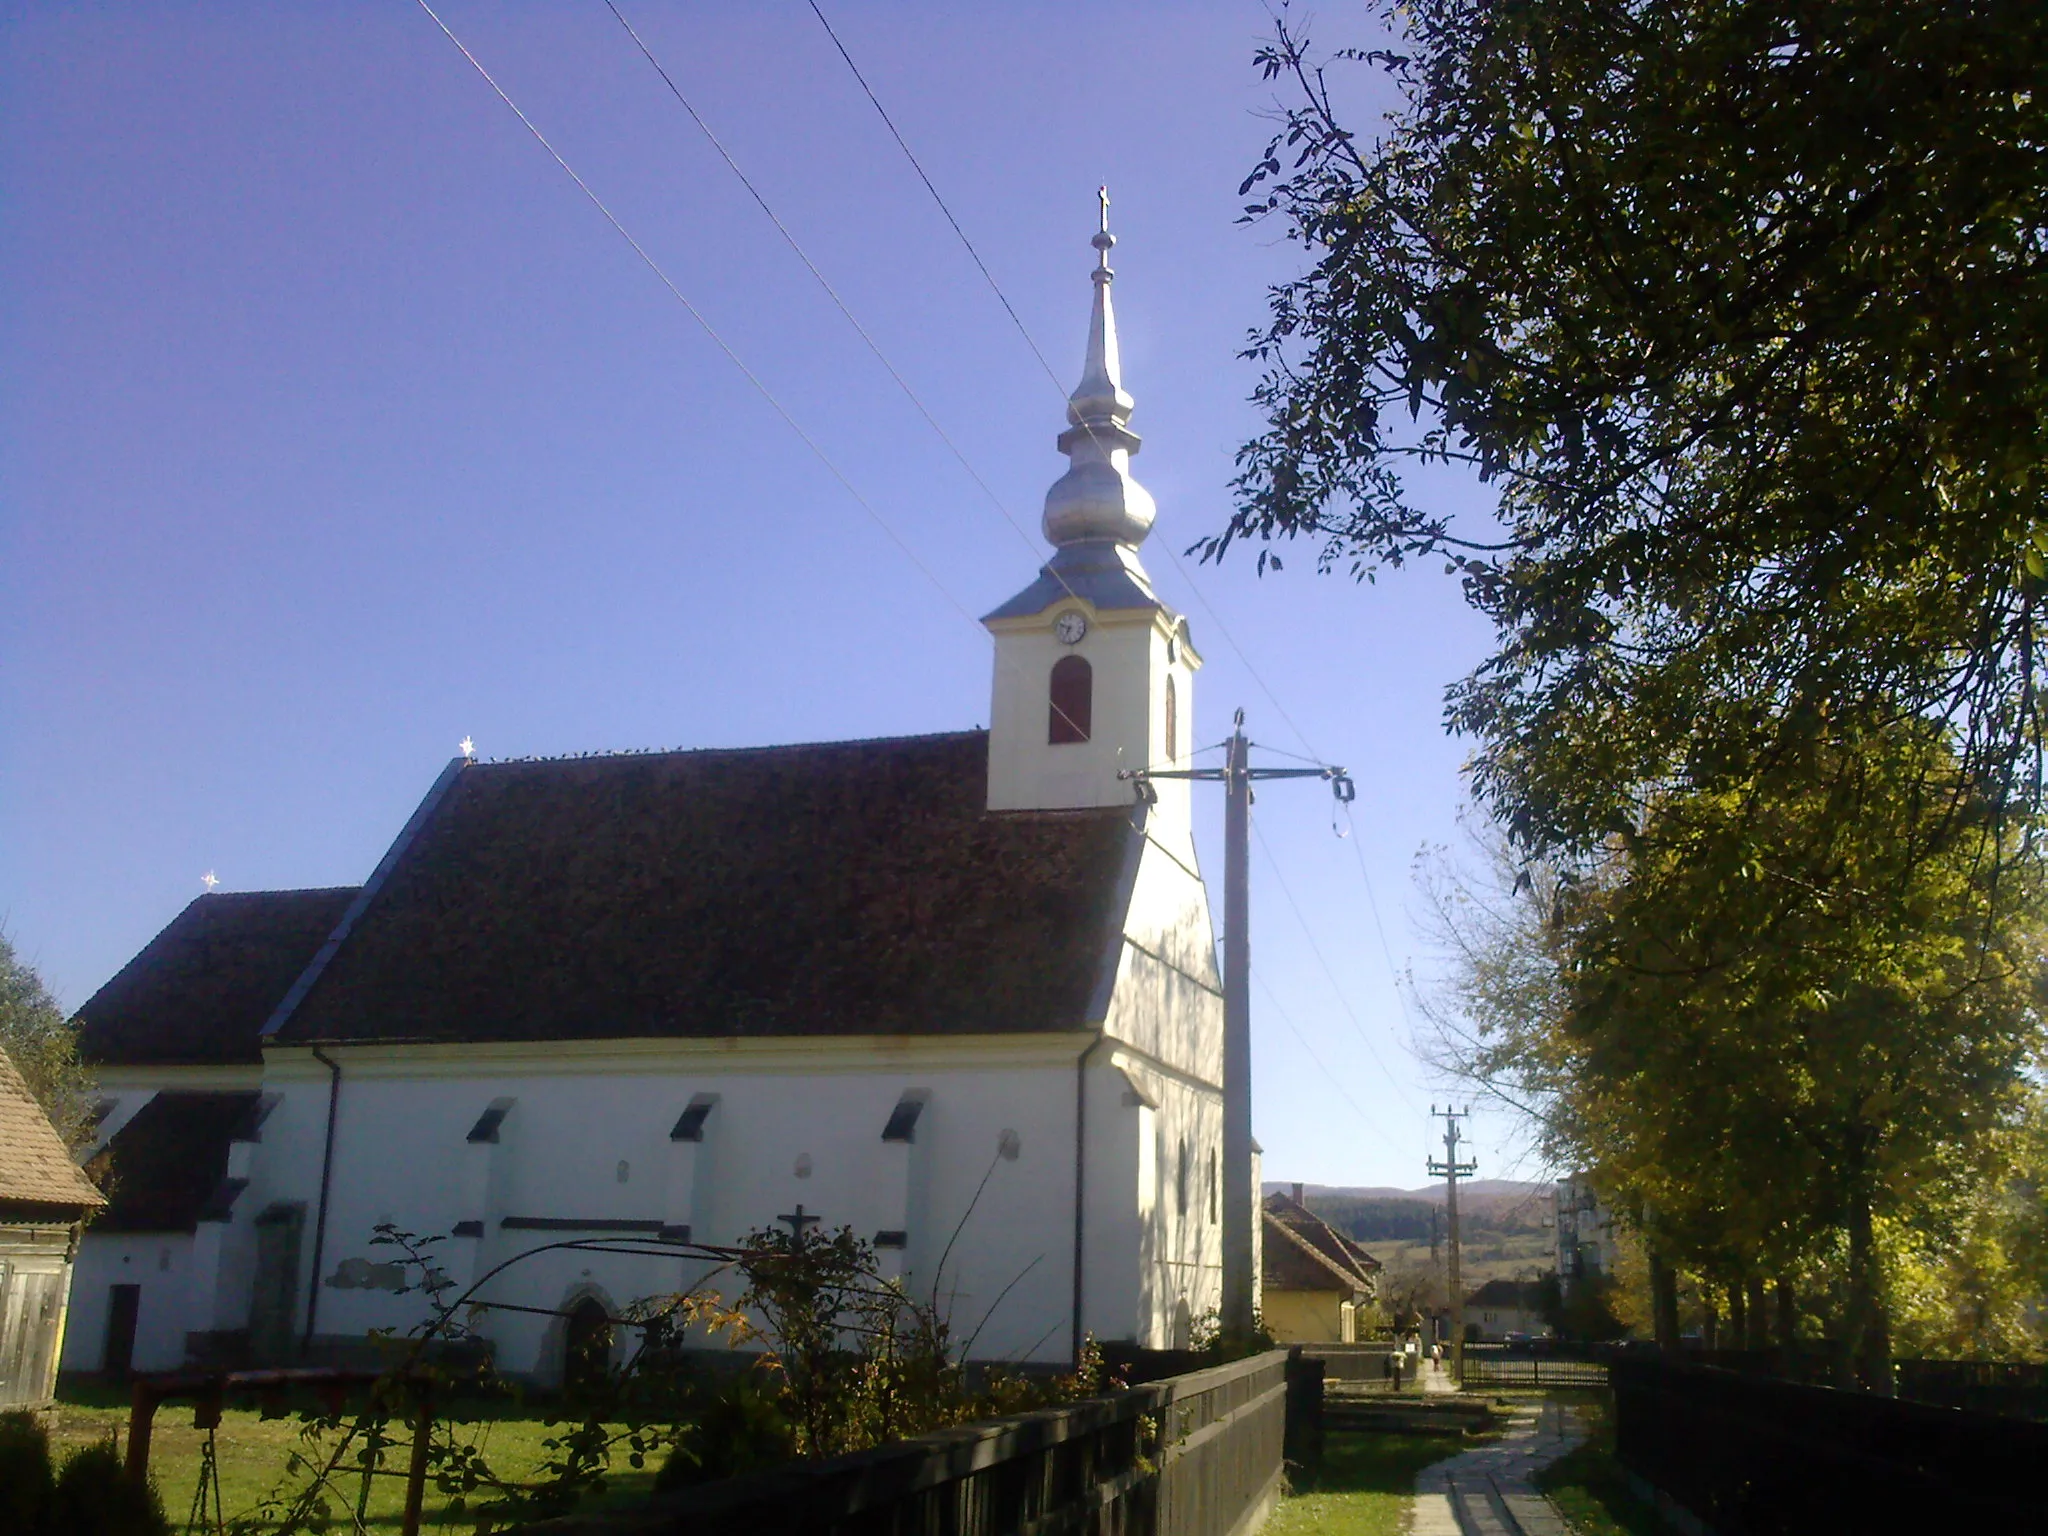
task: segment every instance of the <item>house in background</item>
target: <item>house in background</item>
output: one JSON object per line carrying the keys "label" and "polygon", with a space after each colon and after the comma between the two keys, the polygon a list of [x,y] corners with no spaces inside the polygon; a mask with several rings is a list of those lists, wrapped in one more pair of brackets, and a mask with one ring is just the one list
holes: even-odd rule
{"label": "house in background", "polygon": [[9,1056],[0,1049],[0,1409],[39,1408],[51,1402],[65,1330],[73,1264],[83,1223],[105,1203],[99,1191],[79,1168]]}
{"label": "house in background", "polygon": [[1302,1200],[1302,1185],[1295,1184],[1291,1193],[1268,1194],[1262,1205],[1261,1316],[1266,1329],[1278,1343],[1357,1342],[1360,1316],[1375,1302],[1380,1264],[1361,1246],[1312,1213]]}
{"label": "house in background", "polygon": [[1494,1279],[1487,1282],[1467,1297],[1464,1306],[1465,1339],[1474,1342],[1500,1342],[1511,1335],[1531,1338],[1549,1336],[1553,1331],[1543,1312],[1545,1283],[1535,1280]]}

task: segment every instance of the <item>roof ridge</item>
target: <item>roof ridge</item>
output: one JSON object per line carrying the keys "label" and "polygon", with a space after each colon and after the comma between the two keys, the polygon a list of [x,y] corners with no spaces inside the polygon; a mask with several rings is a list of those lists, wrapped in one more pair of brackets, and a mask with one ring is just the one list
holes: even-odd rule
{"label": "roof ridge", "polygon": [[194,901],[223,900],[305,895],[332,895],[359,890],[359,883],[342,883],[334,885],[311,887],[262,888],[236,891],[218,890],[203,893]]}
{"label": "roof ridge", "polygon": [[740,757],[804,751],[905,744],[961,741],[989,735],[986,726],[959,730],[891,736],[858,737],[818,741],[800,741],[734,746],[691,746],[602,749],[578,752],[469,760],[470,769],[646,757],[713,756]]}
{"label": "roof ridge", "polygon": [[1340,1265],[1335,1259],[1273,1212],[1267,1211],[1265,1215],[1299,1250],[1314,1260],[1326,1270],[1349,1283],[1370,1287],[1370,1277],[1359,1270]]}

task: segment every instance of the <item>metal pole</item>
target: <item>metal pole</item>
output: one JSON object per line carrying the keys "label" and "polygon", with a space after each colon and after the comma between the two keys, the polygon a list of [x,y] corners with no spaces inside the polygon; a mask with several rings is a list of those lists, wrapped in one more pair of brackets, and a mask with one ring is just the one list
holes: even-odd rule
{"label": "metal pole", "polygon": [[1225,1171],[1221,1324],[1225,1337],[1248,1338],[1253,1328],[1253,1227],[1259,1193],[1252,1184],[1248,897],[1249,823],[1251,791],[1247,741],[1240,709],[1227,747],[1224,924],[1223,1162]]}

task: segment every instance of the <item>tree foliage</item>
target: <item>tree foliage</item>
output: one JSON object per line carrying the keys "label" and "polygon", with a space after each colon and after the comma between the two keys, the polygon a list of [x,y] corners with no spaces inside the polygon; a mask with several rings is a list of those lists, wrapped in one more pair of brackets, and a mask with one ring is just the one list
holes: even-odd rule
{"label": "tree foliage", "polygon": [[[1703,784],[1806,749],[1826,718],[1932,716],[1957,728],[1962,785],[1993,801],[2039,793],[2038,630],[2048,579],[2048,177],[2048,11],[2028,0],[1675,0],[1415,0],[1386,12],[1395,47],[1318,59],[1285,16],[1259,63],[1286,91],[1278,134],[1246,182],[1250,219],[1274,219],[1313,259],[1304,275],[1277,288],[1249,355],[1268,365],[1256,397],[1268,424],[1240,453],[1239,510],[1206,551],[1219,558],[1234,540],[1305,536],[1360,575],[1420,557],[1445,557],[1501,637],[1495,655],[1452,693],[1451,721],[1478,738],[1474,786],[1524,846],[1591,845],[1640,821],[1644,796],[1676,778]],[[1500,537],[1471,537],[1412,496],[1403,471],[1417,459],[1467,463],[1500,489]],[[1335,99],[1344,68],[1382,68],[1401,94],[1384,135],[1369,142],[1344,123]]]}
{"label": "tree foliage", "polygon": [[66,1144],[75,1148],[86,1144],[93,1121],[94,1084],[79,1055],[77,1032],[33,967],[19,957],[11,941],[0,932],[0,1048],[4,1048]]}
{"label": "tree foliage", "polygon": [[1445,1059],[1533,1115],[1550,1158],[1592,1174],[1604,1197],[1646,1232],[1657,1252],[1718,1292],[1770,1276],[1837,1294],[1833,1330],[1848,1350],[1881,1363],[1895,1311],[1918,1341],[1975,1339],[1971,1352],[2032,1337],[2013,1297],[2040,1271],[2024,1187],[2037,1187],[2042,958],[2048,943],[2040,862],[2001,846],[2012,838],[1995,809],[1958,791],[1956,763],[1940,728],[1922,721],[1875,734],[1841,728],[1818,749],[1826,762],[1782,761],[1760,782],[1667,793],[1650,804],[1643,825],[1544,897],[1494,844],[1496,891],[1489,900],[1482,880],[1437,881],[1444,928],[1460,938],[1436,1016],[1452,1021]]}

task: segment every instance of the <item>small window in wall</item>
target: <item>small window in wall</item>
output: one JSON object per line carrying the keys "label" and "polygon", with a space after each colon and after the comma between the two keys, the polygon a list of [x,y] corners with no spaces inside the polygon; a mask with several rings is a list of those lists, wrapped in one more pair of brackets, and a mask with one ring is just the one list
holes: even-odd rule
{"label": "small window in wall", "polygon": [[1175,681],[1170,675],[1165,681],[1164,708],[1164,746],[1166,759],[1170,762],[1177,759],[1177,697]]}
{"label": "small window in wall", "polygon": [[1066,655],[1054,664],[1050,674],[1049,745],[1090,741],[1092,722],[1092,668],[1086,659],[1077,655]]}
{"label": "small window in wall", "polygon": [[1179,1145],[1176,1179],[1176,1194],[1177,1214],[1184,1219],[1188,1212],[1188,1190],[1190,1167],[1190,1149],[1186,1139],[1182,1138]]}

